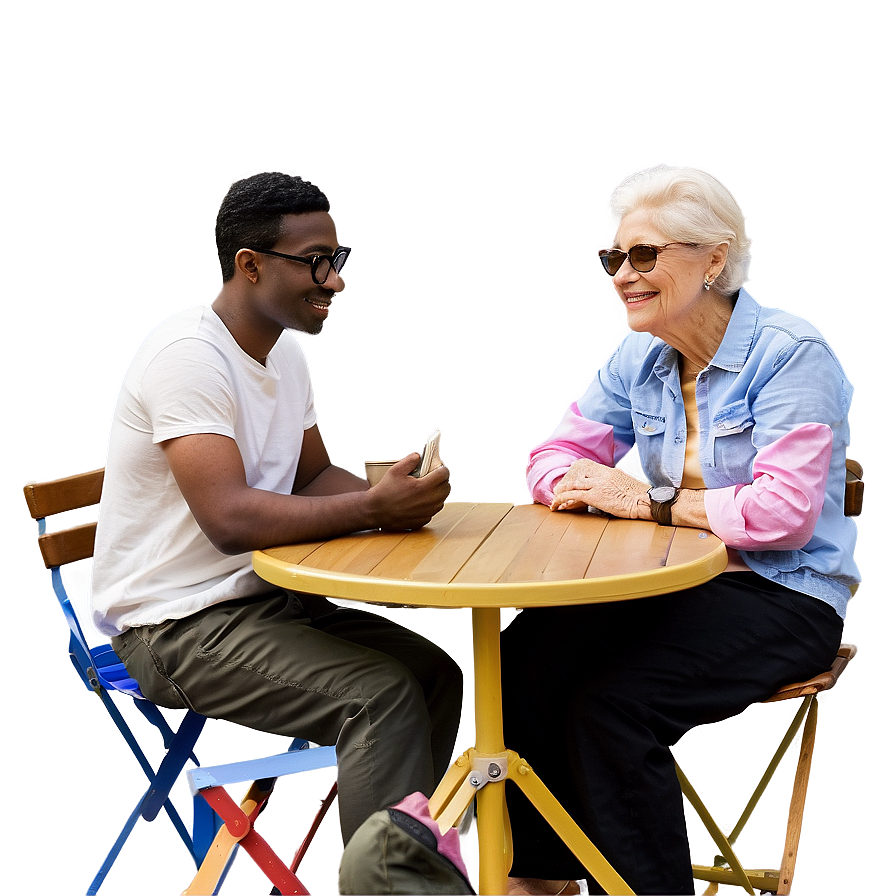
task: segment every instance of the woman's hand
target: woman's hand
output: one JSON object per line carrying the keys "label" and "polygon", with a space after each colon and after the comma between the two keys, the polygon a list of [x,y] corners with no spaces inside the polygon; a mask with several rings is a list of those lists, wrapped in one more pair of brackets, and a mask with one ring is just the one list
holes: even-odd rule
{"label": "woman's hand", "polygon": [[554,495],[551,510],[573,510],[588,506],[615,517],[633,519],[650,519],[650,504],[647,494],[648,486],[623,471],[588,460],[583,459],[575,462],[554,488]]}

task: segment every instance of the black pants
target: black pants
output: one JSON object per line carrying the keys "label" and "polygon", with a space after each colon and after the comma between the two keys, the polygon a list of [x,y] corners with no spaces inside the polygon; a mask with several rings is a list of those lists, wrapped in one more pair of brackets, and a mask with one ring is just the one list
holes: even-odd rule
{"label": "black pants", "polygon": [[462,676],[459,668],[445,652],[418,634],[380,616],[354,608],[341,608],[320,597],[276,590],[260,596],[217,604],[184,619],[133,628],[113,640],[114,647],[146,696],[163,707],[189,707],[209,717],[222,718],[257,729],[336,746],[341,827],[345,842],[368,816],[419,790],[429,796],[451,760],[461,711]]}
{"label": "black pants", "polygon": [[[830,666],[840,643],[843,622],[832,608],[817,599],[785,589],[751,573],[728,573],[702,586],[673,594],[623,602],[523,610],[501,636],[505,741],[528,762],[628,884],[639,894],[694,893],[682,797],[669,747],[692,727],[725,719],[770,696],[780,685],[807,678]],[[558,879],[587,877],[582,866],[515,786],[506,787],[514,845],[513,876]],[[591,892],[603,892],[589,879]]]}

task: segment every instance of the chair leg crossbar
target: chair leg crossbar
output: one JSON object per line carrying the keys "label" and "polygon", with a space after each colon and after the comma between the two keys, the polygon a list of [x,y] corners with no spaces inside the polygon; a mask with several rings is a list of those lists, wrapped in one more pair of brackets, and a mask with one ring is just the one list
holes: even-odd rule
{"label": "chair leg crossbar", "polygon": [[[296,875],[298,867],[336,794],[335,783],[321,804],[310,830],[288,866],[277,855],[255,828],[255,823],[272,793],[278,776],[335,765],[335,750],[331,747],[307,748],[307,742],[298,741],[289,752],[265,759],[253,760],[215,767],[203,767],[187,772],[195,800],[204,800],[223,822],[196,874],[183,896],[205,896],[216,893],[232,863],[238,846],[243,848],[273,885],[275,894],[308,894],[307,890]],[[253,772],[264,776],[269,771],[271,775],[255,779],[238,806],[223,785],[247,780]]]}
{"label": "chair leg crossbar", "polygon": [[[153,821],[163,808],[197,866],[204,854],[211,837],[207,827],[194,825],[193,837],[189,834],[181,817],[169,799],[170,790],[192,754],[193,748],[206,720],[195,713],[188,713],[175,734],[169,730],[168,750],[158,769],[154,770],[108,692],[100,686],[97,692],[150,782],[147,791],[143,794],[128,818],[87,891],[87,896],[96,896],[139,819]],[[203,816],[207,819],[209,814],[206,810]]]}

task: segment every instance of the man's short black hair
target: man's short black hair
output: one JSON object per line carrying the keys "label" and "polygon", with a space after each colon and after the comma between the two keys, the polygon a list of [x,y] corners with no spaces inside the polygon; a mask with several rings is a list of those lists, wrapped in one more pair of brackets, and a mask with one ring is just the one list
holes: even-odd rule
{"label": "man's short black hair", "polygon": [[298,177],[276,172],[257,174],[233,183],[223,201],[218,214],[215,229],[218,254],[225,283],[235,275],[235,255],[242,248],[271,249],[279,239],[283,215],[322,211],[329,212],[330,206],[326,196],[318,187]]}

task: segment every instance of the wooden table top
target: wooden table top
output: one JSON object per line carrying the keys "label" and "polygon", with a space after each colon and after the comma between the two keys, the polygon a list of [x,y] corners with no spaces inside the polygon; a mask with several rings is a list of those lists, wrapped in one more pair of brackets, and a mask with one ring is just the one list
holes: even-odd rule
{"label": "wooden table top", "polygon": [[701,530],[660,526],[652,522],[615,519],[580,513],[554,512],[540,504],[450,503],[422,530],[398,533],[366,531],[324,541],[277,547],[255,552],[252,561],[257,575],[280,587],[387,606],[464,607],[517,607],[572,604],[636,598],[687,588],[705,582],[724,571],[727,564],[727,548],[716,536]]}

